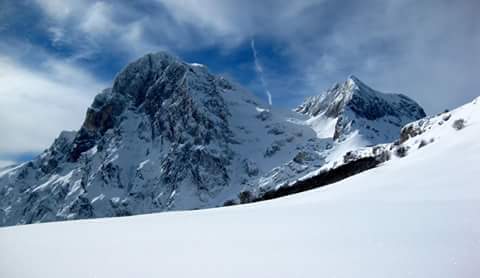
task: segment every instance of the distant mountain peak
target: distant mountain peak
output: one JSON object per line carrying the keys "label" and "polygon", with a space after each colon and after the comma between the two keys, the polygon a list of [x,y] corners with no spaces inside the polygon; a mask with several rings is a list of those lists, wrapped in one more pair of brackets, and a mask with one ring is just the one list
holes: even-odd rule
{"label": "distant mountain peak", "polygon": [[386,94],[375,90],[354,75],[349,75],[345,81],[338,86],[343,89],[341,91],[347,98],[351,99],[353,94],[366,97],[371,96],[369,97],[375,96],[384,98],[396,94]]}
{"label": "distant mountain peak", "polygon": [[342,83],[337,83],[330,89],[318,96],[308,98],[305,102],[295,109],[298,112],[314,117],[319,117],[337,119],[335,133],[331,135],[336,139],[342,138],[355,131],[360,133],[364,133],[367,140],[377,143],[392,141],[397,136],[401,126],[409,122],[425,117],[425,113],[421,107],[413,100],[401,94],[387,94],[374,90],[352,74]]}
{"label": "distant mountain peak", "polygon": [[347,83],[352,84],[360,87],[361,86],[366,86],[366,84],[362,81],[355,75],[352,74],[347,77],[346,82],[349,82]]}

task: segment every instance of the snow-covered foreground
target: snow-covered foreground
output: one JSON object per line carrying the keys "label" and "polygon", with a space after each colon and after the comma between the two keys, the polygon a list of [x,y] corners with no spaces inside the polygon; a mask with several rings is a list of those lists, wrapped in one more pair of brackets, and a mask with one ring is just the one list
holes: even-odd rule
{"label": "snow-covered foreground", "polygon": [[[452,113],[452,119],[441,128],[433,128],[422,136],[435,136],[435,142],[413,152],[404,158],[391,160],[382,166],[329,186],[271,201],[232,207],[184,212],[176,212],[118,218],[75,221],[0,228],[0,277],[254,277],[480,277],[480,184],[479,180],[480,150],[480,123],[470,115],[479,113],[477,107],[471,104],[458,113]],[[466,119],[467,126],[459,132],[451,127],[452,120],[460,115]]]}

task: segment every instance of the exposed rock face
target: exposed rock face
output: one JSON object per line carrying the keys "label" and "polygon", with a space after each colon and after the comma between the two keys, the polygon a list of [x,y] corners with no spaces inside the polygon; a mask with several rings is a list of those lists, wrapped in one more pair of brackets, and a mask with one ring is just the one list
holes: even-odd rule
{"label": "exposed rock face", "polygon": [[333,137],[338,140],[343,140],[353,132],[358,132],[368,143],[375,144],[389,142],[397,138],[401,127],[407,123],[425,117],[425,113],[421,107],[412,100],[405,96],[400,94],[387,94],[381,93],[370,88],[354,76],[350,76],[344,83],[335,85],[329,90],[322,95],[309,98],[295,110],[301,113],[314,117],[336,119],[335,127]]}

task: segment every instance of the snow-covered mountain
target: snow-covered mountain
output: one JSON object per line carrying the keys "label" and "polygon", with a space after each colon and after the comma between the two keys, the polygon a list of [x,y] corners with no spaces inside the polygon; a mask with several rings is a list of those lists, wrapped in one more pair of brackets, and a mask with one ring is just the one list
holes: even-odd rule
{"label": "snow-covered mountain", "polygon": [[[300,178],[289,183],[265,192],[258,200],[266,200],[283,196],[331,184],[368,170],[372,169],[388,162],[400,159],[415,153],[427,146],[438,141],[443,141],[446,145],[453,137],[464,136],[472,136],[472,133],[465,133],[459,132],[468,126],[475,125],[480,121],[479,97],[471,102],[450,112],[446,111],[437,115],[429,116],[407,124],[400,130],[400,134],[396,140],[392,142],[379,144],[371,146],[358,146],[354,148],[348,143],[343,143],[351,149],[339,157],[330,155],[330,162]],[[337,147],[345,149],[340,143]],[[475,139],[469,138],[464,139],[472,141]],[[398,178],[393,175],[392,178]]]}
{"label": "snow-covered mountain", "polygon": [[440,278],[454,277],[469,278],[478,277],[479,239],[480,186],[478,180],[480,121],[480,97],[472,102],[455,110],[408,124],[402,131],[402,139],[389,145],[396,148],[404,147],[408,149],[401,157],[396,155],[380,166],[329,186],[269,201],[231,207],[106,219],[97,219],[0,228],[0,277],[28,278],[33,277],[154,277],[162,276],[187,277],[363,277],[380,278],[389,277]]}
{"label": "snow-covered mountain", "polygon": [[321,96],[311,98],[297,109],[300,113],[268,107],[240,86],[222,77],[212,75],[204,65],[187,63],[174,56],[161,52],[147,55],[130,64],[116,77],[112,87],[97,95],[87,112],[84,123],[78,131],[63,131],[47,151],[31,161],[0,171],[0,225],[9,225],[71,219],[119,216],[174,210],[205,208],[248,201],[268,191],[293,182],[309,173],[330,167],[347,152],[363,146],[392,141],[397,138],[402,124],[424,117],[424,112],[415,102],[401,95],[388,95],[374,91],[352,76],[343,85],[337,85]]}
{"label": "snow-covered mountain", "polygon": [[358,138],[368,144],[376,144],[390,142],[396,139],[402,126],[410,122],[417,120],[426,116],[424,111],[416,102],[401,94],[385,94],[372,89],[354,76],[350,76],[344,83],[336,84],[330,89],[321,95],[308,98],[304,103],[294,110],[312,117],[309,122],[316,131],[319,137],[332,137],[340,141],[345,140],[350,137],[352,133],[356,133]]}

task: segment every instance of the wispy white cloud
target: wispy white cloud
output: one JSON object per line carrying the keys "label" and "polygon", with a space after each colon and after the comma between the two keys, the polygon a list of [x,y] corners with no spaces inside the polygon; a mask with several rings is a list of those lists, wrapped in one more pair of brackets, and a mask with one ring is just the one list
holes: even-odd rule
{"label": "wispy white cloud", "polygon": [[8,57],[0,55],[0,105],[0,128],[3,132],[0,138],[0,157],[13,157],[17,154],[28,153],[37,153],[48,147],[61,130],[75,130],[79,128],[85,114],[86,109],[92,100],[93,95],[105,86],[88,73],[75,66],[49,57],[39,68],[34,69],[14,61]]}
{"label": "wispy white cloud", "polygon": [[268,86],[264,76],[263,68],[257,56],[257,52],[254,39],[251,39],[251,46],[253,57],[255,68],[256,71],[261,82],[263,89],[264,89],[267,96],[269,105],[272,105],[272,95],[268,88]]}
{"label": "wispy white cloud", "polygon": [[70,18],[74,12],[83,8],[87,1],[74,1],[52,0],[34,0],[44,11],[47,15],[57,20],[68,20],[69,16]]}
{"label": "wispy white cloud", "polygon": [[183,24],[195,29],[196,33],[202,35],[203,40],[212,42],[223,45],[225,47],[234,47],[255,35],[267,35],[271,37],[284,38],[289,34],[295,32],[295,22],[299,20],[298,16],[310,7],[326,2],[323,0],[311,0],[297,1],[281,0],[253,1],[249,0],[245,1],[227,0],[206,0],[202,1],[190,0],[157,0],[157,2],[162,4],[177,21]]}
{"label": "wispy white cloud", "polygon": [[101,1],[81,0],[72,2],[70,1],[60,1],[34,0],[47,19],[44,24],[48,26],[48,30],[51,35],[51,39],[54,44],[64,44],[70,46],[74,51],[71,58],[80,58],[87,59],[105,51],[107,49],[119,51],[127,55],[126,60],[130,60],[149,52],[167,48],[164,43],[154,43],[144,32],[149,28],[167,29],[166,25],[152,23],[152,18],[147,14],[141,14],[129,6],[129,3]]}
{"label": "wispy white cloud", "polygon": [[79,29],[84,32],[93,35],[104,35],[114,31],[117,27],[115,23],[112,21],[111,14],[112,6],[104,2],[97,2],[89,6],[85,13],[79,26]]}
{"label": "wispy white cloud", "polygon": [[16,162],[15,161],[5,160],[0,160],[0,168],[1,168],[12,165],[16,164]]}

